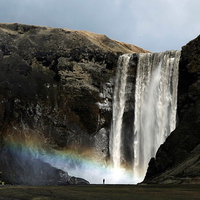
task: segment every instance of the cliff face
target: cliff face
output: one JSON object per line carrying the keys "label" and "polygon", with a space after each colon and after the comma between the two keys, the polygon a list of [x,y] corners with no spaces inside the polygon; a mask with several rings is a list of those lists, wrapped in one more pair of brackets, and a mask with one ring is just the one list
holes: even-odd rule
{"label": "cliff face", "polygon": [[[60,153],[72,152],[82,158],[96,159],[100,163],[106,163],[108,155],[108,142],[110,125],[113,87],[118,57],[124,53],[145,53],[146,51],[138,47],[112,40],[105,36],[84,31],[80,31],[14,24],[0,24],[0,152],[1,160],[0,165],[0,180],[15,179],[15,175],[23,173],[24,178],[34,169],[30,167],[28,172],[22,172],[28,165],[22,162],[21,155],[25,157],[28,164],[30,155],[37,155],[30,161],[40,163],[38,155],[48,154],[48,159],[52,156],[60,156]],[[159,149],[155,159],[151,159],[144,183],[199,183],[200,171],[200,162],[199,158],[200,146],[200,77],[200,36],[182,48],[180,66],[178,104],[178,126]],[[128,82],[134,83],[136,67],[134,59],[128,75]],[[126,112],[124,116],[127,123],[124,127],[129,127],[132,112]],[[131,110],[133,106],[133,96],[134,88],[129,88],[131,92],[128,98]],[[15,162],[12,168],[9,160],[11,156]],[[25,183],[29,180],[24,180],[19,183]],[[1,171],[5,175],[1,178]],[[13,177],[9,178],[12,173]]]}
{"label": "cliff face", "polygon": [[144,183],[159,183],[163,184],[174,183],[200,183],[200,122],[200,76],[200,35],[197,38],[190,42],[182,48],[180,64],[179,84],[178,105],[178,125],[175,131],[168,137],[166,141],[159,149],[156,155],[156,159],[152,158],[149,164],[149,167],[145,178]]}
{"label": "cliff face", "polygon": [[17,24],[0,24],[0,133],[0,148],[6,149],[9,146],[17,145],[19,152],[24,146],[27,148],[32,145],[33,141],[37,147],[32,147],[38,150],[41,146],[49,146],[55,150],[71,150],[77,152],[81,155],[85,156],[90,149],[89,157],[94,152],[98,152],[99,158],[105,161],[108,154],[108,131],[110,127],[112,94],[113,80],[119,55],[125,53],[148,52],[138,47],[110,39],[104,35],[100,35],[84,31],[76,31],[64,29],[58,29]]}

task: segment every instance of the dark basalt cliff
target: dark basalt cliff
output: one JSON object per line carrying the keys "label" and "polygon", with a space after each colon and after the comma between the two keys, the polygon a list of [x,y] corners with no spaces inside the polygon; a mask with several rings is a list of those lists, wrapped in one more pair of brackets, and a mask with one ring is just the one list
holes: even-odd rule
{"label": "dark basalt cliff", "polygon": [[87,151],[93,152],[98,151],[99,157],[104,161],[108,155],[108,131],[110,127],[111,113],[112,90],[114,78],[118,57],[122,53],[148,52],[140,48],[132,45],[112,40],[105,36],[84,31],[76,31],[64,29],[56,29],[52,28],[17,24],[0,24],[0,148],[6,150],[6,146],[18,143],[18,150],[29,146],[32,140],[36,144],[41,145],[41,141],[52,148],[60,151],[69,149],[85,157]]}
{"label": "dark basalt cliff", "polygon": [[178,119],[179,117],[178,125],[175,131],[168,137],[166,141],[159,149],[156,155],[156,159],[152,158],[149,164],[149,167],[145,178],[144,183],[157,183],[161,184],[180,183],[200,183],[200,35],[197,38],[189,42],[186,46],[182,47],[181,57],[180,64],[179,87],[178,106]]}
{"label": "dark basalt cliff", "polygon": [[[70,151],[84,159],[88,157],[92,160],[94,156],[99,162],[106,162],[108,155],[108,141],[111,118],[112,94],[118,56],[124,53],[145,53],[146,51],[136,46],[112,40],[105,36],[88,32],[17,24],[0,24],[0,156],[13,158],[15,168],[11,167],[9,159],[1,159],[0,166],[0,180],[12,179],[17,174],[23,173],[24,178],[35,169],[29,164],[29,171],[23,172],[24,166],[20,156],[25,154],[27,159],[30,155],[50,153],[54,155],[58,152]],[[176,129],[159,149],[155,158],[151,159],[144,183],[200,183],[200,77],[200,36],[182,48],[180,66],[178,104],[178,125]],[[52,180],[63,181],[62,177],[57,169],[45,163],[44,166],[51,172],[50,185]],[[135,78],[135,68],[131,68],[128,79],[131,83]],[[30,158],[32,162],[41,163],[37,158]],[[128,111],[125,117],[130,119]],[[13,183],[20,182],[13,179]],[[27,179],[19,183],[26,183]],[[16,172],[16,168],[21,169]],[[133,96],[131,92],[130,98]]]}

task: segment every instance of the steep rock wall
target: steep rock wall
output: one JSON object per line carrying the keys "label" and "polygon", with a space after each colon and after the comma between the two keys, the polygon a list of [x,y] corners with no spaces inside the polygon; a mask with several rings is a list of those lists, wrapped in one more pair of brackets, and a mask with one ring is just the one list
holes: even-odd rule
{"label": "steep rock wall", "polygon": [[78,152],[80,156],[89,150],[97,151],[98,156],[105,161],[108,154],[108,132],[110,127],[113,80],[114,79],[118,56],[123,53],[148,52],[136,46],[112,40],[105,36],[84,31],[76,31],[65,29],[57,29],[45,27],[23,25],[19,24],[0,24],[0,113],[0,147],[2,147],[7,143],[27,143],[29,146],[32,139],[36,143],[42,140],[54,149],[62,150],[70,149]]}

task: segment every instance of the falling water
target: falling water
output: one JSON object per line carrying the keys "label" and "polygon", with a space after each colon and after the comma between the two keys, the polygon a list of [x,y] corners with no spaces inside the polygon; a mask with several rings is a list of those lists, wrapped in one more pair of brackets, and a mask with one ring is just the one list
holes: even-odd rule
{"label": "falling water", "polygon": [[[133,182],[138,182],[142,181],[145,175],[150,158],[155,156],[155,154],[158,148],[165,140],[168,135],[175,129],[176,123],[177,94],[178,76],[178,66],[180,55],[180,51],[167,51],[160,53],[154,53],[138,54],[138,59],[136,80],[135,93],[135,100],[134,119],[132,123],[133,131],[133,139],[128,140],[133,144],[131,151],[132,151],[133,175]],[[123,125],[123,119],[126,103],[126,95],[127,75],[129,63],[131,55],[125,54],[119,58],[113,100],[113,115],[110,140],[110,152],[114,170],[120,169],[123,158],[122,147],[128,144],[123,144],[122,136],[126,137],[126,128],[122,129]]]}
{"label": "falling water", "polygon": [[111,130],[110,143],[109,147],[110,149],[111,161],[113,162],[113,166],[114,170],[116,170],[120,169],[121,161],[121,155],[122,157],[121,150],[121,145],[123,145],[121,141],[122,127],[123,116],[125,107],[126,95],[125,96],[126,90],[127,74],[128,66],[131,55],[132,54],[125,54],[121,56],[120,55],[118,62],[117,74],[116,75],[114,92],[113,99],[113,106],[112,121]]}
{"label": "falling water", "polygon": [[145,175],[150,158],[155,156],[155,154],[158,148],[165,140],[168,135],[175,129],[176,123],[177,94],[178,76],[178,66],[180,55],[180,51],[168,51],[166,52],[150,54],[139,54],[139,60],[137,68],[136,86],[135,97],[135,110],[134,133],[134,178],[142,181]]}

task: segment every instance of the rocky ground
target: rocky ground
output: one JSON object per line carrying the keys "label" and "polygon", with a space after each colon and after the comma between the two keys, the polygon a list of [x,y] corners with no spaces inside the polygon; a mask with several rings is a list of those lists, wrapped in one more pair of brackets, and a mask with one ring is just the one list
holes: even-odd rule
{"label": "rocky ground", "polygon": [[89,186],[68,186],[60,187],[56,186],[42,187],[37,187],[15,186],[8,186],[0,187],[0,200],[53,200],[57,199],[62,200],[103,200],[107,199],[112,200],[147,200],[151,199],[162,200],[186,200],[190,199],[191,200],[195,200],[199,199],[199,195],[200,185],[172,185],[168,186],[154,185],[143,186],[123,185],[91,185]]}

